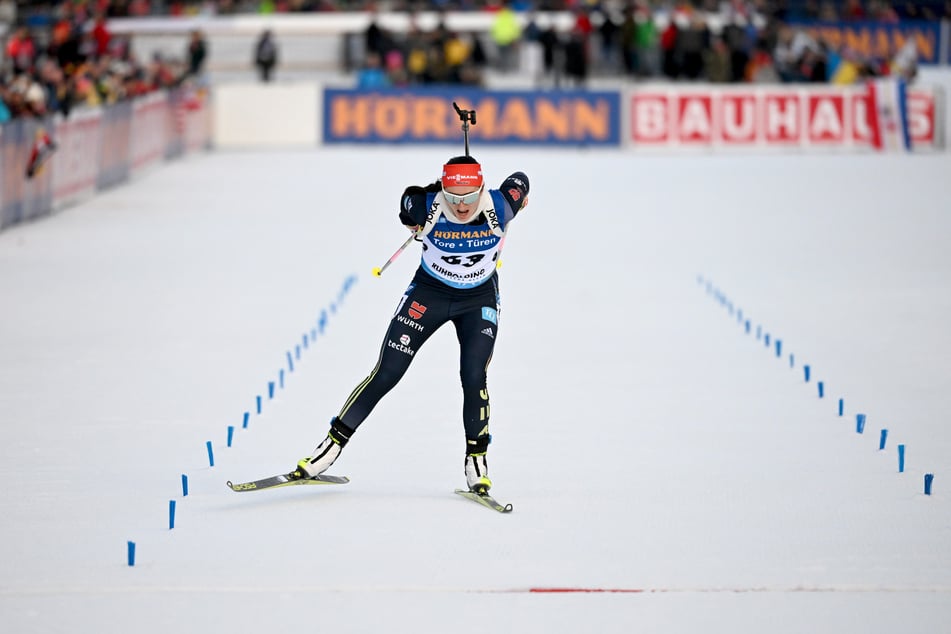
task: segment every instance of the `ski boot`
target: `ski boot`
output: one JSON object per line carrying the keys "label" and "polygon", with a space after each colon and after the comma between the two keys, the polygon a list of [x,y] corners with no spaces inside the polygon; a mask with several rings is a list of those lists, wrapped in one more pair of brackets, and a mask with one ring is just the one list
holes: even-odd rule
{"label": "ski boot", "polygon": [[311,455],[300,460],[291,475],[295,479],[313,478],[327,470],[339,456],[343,448],[347,443],[353,431],[343,425],[338,417],[334,417],[331,422],[331,427],[326,437],[316,448]]}

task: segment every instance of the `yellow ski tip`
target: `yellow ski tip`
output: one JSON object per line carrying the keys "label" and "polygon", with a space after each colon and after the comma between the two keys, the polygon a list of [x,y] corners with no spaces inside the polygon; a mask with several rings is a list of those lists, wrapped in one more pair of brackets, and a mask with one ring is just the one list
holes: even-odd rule
{"label": "yellow ski tip", "polygon": [[372,270],[373,275],[377,277],[381,277],[381,272],[382,272],[380,267],[374,267]]}

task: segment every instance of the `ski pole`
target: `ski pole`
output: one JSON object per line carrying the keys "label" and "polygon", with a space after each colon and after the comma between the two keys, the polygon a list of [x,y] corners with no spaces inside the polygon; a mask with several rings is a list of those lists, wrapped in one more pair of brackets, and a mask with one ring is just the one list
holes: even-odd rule
{"label": "ski pole", "polygon": [[470,121],[474,126],[476,123],[476,110],[464,110],[459,107],[456,102],[452,102],[453,107],[459,116],[462,122],[462,130],[464,134],[464,139],[465,155],[469,157],[469,148],[468,133],[470,128],[469,123]]}
{"label": "ski pole", "polygon": [[[462,129],[464,133],[465,154],[469,157],[469,149],[468,134],[470,123],[475,126],[476,122],[476,110],[463,110],[454,102],[451,103],[462,121]],[[419,229],[410,236],[382,267],[376,267],[372,270],[373,276],[380,277],[385,269],[394,262],[410,243],[417,238],[423,229]],[[499,261],[498,266],[502,263]]]}
{"label": "ski pole", "polygon": [[373,275],[377,277],[380,277],[383,271],[398,258],[401,253],[406,249],[413,240],[417,238],[419,231],[412,234],[399,248],[382,267],[374,267],[372,271]]}

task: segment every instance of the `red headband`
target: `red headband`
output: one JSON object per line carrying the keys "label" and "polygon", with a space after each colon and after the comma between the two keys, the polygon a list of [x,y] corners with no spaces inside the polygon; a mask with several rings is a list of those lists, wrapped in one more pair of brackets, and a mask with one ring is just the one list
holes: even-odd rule
{"label": "red headband", "polygon": [[441,179],[443,187],[462,186],[481,187],[483,183],[483,178],[480,164],[464,163],[458,164],[448,164],[444,165]]}

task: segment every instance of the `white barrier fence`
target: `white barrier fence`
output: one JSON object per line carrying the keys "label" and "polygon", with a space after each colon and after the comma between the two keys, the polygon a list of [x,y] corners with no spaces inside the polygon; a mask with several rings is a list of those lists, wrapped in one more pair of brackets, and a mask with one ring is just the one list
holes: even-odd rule
{"label": "white barrier fence", "polygon": [[[94,195],[99,190],[119,184],[162,161],[210,147],[212,111],[206,91],[184,88],[166,93],[158,93],[134,100],[96,109],[78,109],[65,118],[61,115],[44,119],[17,119],[0,127],[0,171],[4,175],[0,184],[0,229],[50,212]],[[48,137],[55,145],[55,151],[35,172],[27,173],[35,152]]]}

